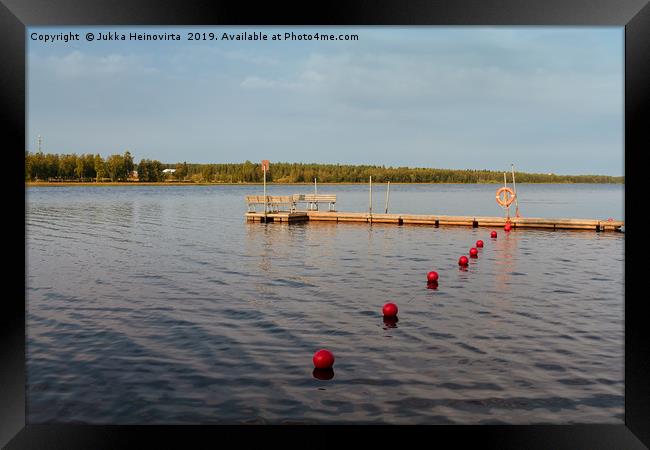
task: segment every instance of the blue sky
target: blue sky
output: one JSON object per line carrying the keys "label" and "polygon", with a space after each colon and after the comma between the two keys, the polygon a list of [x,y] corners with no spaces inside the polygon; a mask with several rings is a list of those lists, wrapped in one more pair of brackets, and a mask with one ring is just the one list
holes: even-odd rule
{"label": "blue sky", "polygon": [[[519,171],[547,173],[623,175],[624,35],[623,27],[416,27],[165,27],[32,27],[28,29],[28,150],[35,150],[36,135],[42,135],[44,152],[117,154],[129,149],[136,159],[149,158],[169,162],[234,162],[262,160],[504,170],[514,163]],[[240,32],[358,34],[359,41],[186,41],[186,32]],[[182,41],[85,41],[84,34],[101,32],[180,33]],[[32,33],[79,33],[82,41],[46,43],[29,39]]]}

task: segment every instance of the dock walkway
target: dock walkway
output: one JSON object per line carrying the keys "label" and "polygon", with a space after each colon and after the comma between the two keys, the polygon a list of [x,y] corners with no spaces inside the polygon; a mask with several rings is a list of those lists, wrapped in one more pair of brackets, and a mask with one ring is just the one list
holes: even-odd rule
{"label": "dock walkway", "polygon": [[[311,221],[347,222],[368,223],[383,223],[401,225],[419,224],[417,225],[443,226],[490,227],[503,227],[507,220],[503,217],[470,216],[425,215],[407,214],[371,214],[363,212],[316,211],[291,211],[267,213],[257,212],[246,212],[246,221],[261,222],[285,222],[289,223]],[[543,218],[509,218],[513,229],[520,228],[531,228],[604,231],[620,231],[624,225],[624,221],[591,219]]]}

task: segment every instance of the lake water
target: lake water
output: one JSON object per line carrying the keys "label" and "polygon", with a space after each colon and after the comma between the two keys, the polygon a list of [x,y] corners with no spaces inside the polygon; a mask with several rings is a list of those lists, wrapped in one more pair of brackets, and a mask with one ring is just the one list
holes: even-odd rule
{"label": "lake water", "polygon": [[[246,224],[244,195],[261,194],[261,186],[82,186],[76,187],[28,187],[26,197],[27,423],[159,424],[324,423],[457,424],[624,423],[624,233],[518,230],[489,239],[490,229],[346,223]],[[522,185],[517,185],[523,217],[623,218],[623,185]],[[498,185],[391,185],[389,212],[461,215],[502,215],[493,195]],[[368,208],[367,185],[318,186],[319,193],[337,193],[337,210],[362,211]],[[313,377],[312,354],[325,347],[337,356],[331,380]],[[456,262],[480,238],[486,245],[464,272]],[[270,186],[269,194],[311,193],[314,186]],[[399,322],[384,322],[380,308],[389,301],[399,305]],[[384,212],[386,185],[373,185],[373,211]],[[426,289],[426,273],[434,269],[441,275],[437,289]]]}

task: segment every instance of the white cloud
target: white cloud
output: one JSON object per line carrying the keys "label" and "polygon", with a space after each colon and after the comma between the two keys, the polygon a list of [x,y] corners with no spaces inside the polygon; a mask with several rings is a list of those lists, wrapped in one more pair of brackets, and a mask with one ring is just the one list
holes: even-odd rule
{"label": "white cloud", "polygon": [[34,54],[30,55],[30,69],[31,75],[40,76],[46,76],[53,75],[61,79],[93,78],[97,76],[113,76],[119,74],[150,74],[158,72],[157,68],[146,65],[142,58],[135,55],[128,55],[113,53],[103,56],[89,55],[78,50],[74,50],[64,55],[51,55],[45,58],[41,58]]}
{"label": "white cloud", "polygon": [[246,77],[240,85],[245,88],[295,90],[320,96],[327,101],[339,103],[356,109],[368,109],[387,108],[405,110],[448,108],[466,108],[476,105],[496,104],[520,108],[597,113],[621,112],[622,74],[560,69],[551,64],[523,70],[516,64],[506,64],[496,59],[490,64],[477,65],[471,57],[463,61],[444,53],[435,55],[364,52],[355,54],[349,52],[335,54],[313,53],[306,58],[295,75],[282,78],[273,78],[259,74]]}
{"label": "white cloud", "polygon": [[278,60],[264,55],[251,54],[240,51],[224,50],[218,47],[216,47],[211,50],[215,53],[224,57],[228,59],[245,62],[252,64],[265,66],[269,65],[270,66],[276,65],[280,62]]}
{"label": "white cloud", "polygon": [[301,87],[301,83],[296,81],[290,81],[279,79],[272,79],[256,76],[247,76],[240,84],[242,87],[252,89],[295,89]]}

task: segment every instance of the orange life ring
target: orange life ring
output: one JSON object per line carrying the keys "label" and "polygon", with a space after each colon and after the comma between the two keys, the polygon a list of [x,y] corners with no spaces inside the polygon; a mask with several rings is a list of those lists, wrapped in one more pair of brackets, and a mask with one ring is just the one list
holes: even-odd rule
{"label": "orange life ring", "polygon": [[[514,200],[516,195],[513,190],[507,187],[503,187],[498,189],[496,193],[496,199],[497,203],[503,207],[508,207],[512,204]],[[503,198],[501,197],[503,193]]]}

